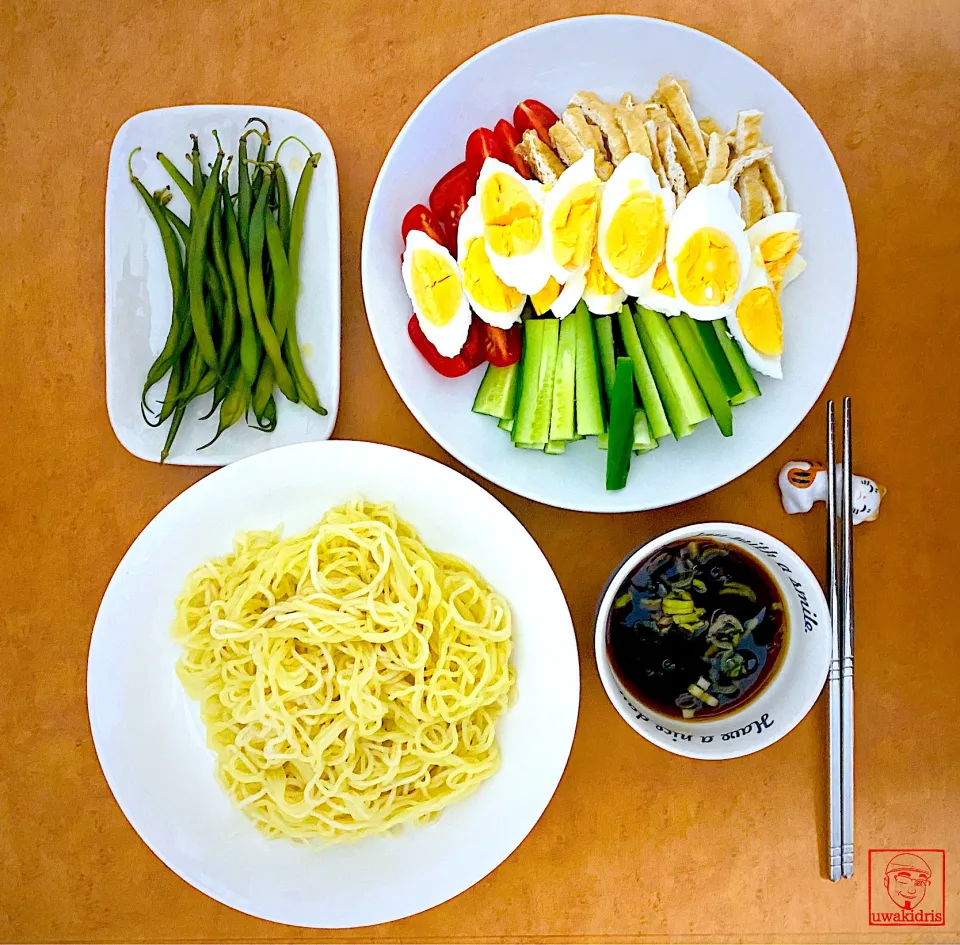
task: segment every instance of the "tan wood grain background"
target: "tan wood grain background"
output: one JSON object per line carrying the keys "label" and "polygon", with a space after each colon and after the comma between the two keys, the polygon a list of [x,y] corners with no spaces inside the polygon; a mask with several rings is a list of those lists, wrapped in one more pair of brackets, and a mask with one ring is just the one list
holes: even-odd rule
{"label": "tan wood grain background", "polygon": [[[960,4],[953,0],[677,0],[605,4],[589,0],[390,3],[241,0],[140,2],[6,0],[0,7],[0,557],[4,586],[0,634],[0,940],[633,941],[957,941],[960,937],[960,734],[956,577],[960,539],[955,466],[960,441],[958,363]],[[341,171],[344,376],[337,436],[394,443],[453,464],[415,422],[389,384],[368,332],[361,299],[359,252],[364,212],[377,170],[393,138],[416,103],[456,65],[494,40],[548,19],[586,12],[634,12],[670,18],[709,32],[749,54],[781,79],[809,110],[833,149],[849,188],[860,241],[860,286],[852,332],[827,393],[856,399],[857,467],[889,488],[880,520],[858,531],[857,877],[835,886],[821,877],[825,817],[825,700],[793,733],[760,755],[710,766],[672,756],[634,736],[603,696],[590,653],[592,609],[605,577],[625,552],[653,533],[696,520],[730,519],[769,529],[822,570],[822,516],[787,518],[780,510],[773,478],[783,460],[821,455],[822,409],[819,404],[787,444],[751,473],[704,498],[657,512],[606,517],[555,511],[492,488],[541,542],[568,596],[582,650],[583,687],[579,728],[568,769],[551,806],[530,836],[498,870],[460,897],[421,916],[364,931],[319,933],[269,924],[234,912],[190,888],[154,857],[123,818],[100,773],[89,734],[84,689],[87,645],[100,596],[122,553],[150,518],[205,471],[139,462],[111,434],[104,403],[103,224],[106,165],[111,139],[125,118],[144,109],[180,103],[241,102],[283,105],[309,113],[330,133]],[[866,850],[871,847],[946,848],[946,928],[888,932],[867,926]]]}

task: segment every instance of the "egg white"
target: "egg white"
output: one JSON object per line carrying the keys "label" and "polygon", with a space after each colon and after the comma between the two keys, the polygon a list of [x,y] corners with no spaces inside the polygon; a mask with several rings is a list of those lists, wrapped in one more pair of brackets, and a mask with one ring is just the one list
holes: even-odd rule
{"label": "egg white", "polygon": [[[493,270],[504,283],[527,295],[537,294],[546,284],[550,275],[550,265],[542,236],[535,248],[527,254],[507,257],[497,254],[488,242],[487,249]],[[503,174],[516,180],[528,191],[541,212],[541,224],[544,201],[543,185],[536,181],[524,179],[515,169],[494,158],[486,158],[477,181],[476,195],[479,207],[481,195],[493,174]]]}
{"label": "egg white", "polygon": [[563,319],[572,312],[583,297],[586,284],[586,274],[582,272],[570,277],[562,287],[559,295],[549,309],[550,313],[559,319]]}
{"label": "egg white", "polygon": [[[762,353],[753,347],[746,338],[738,321],[736,308],[726,316],[726,323],[730,333],[740,346],[748,364],[753,370],[776,379],[782,379],[782,355],[774,356]],[[752,258],[751,265],[746,278],[741,298],[753,289],[765,286],[773,289],[772,283],[764,266],[758,250]]]}
{"label": "egg white", "polygon": [[[459,222],[458,233],[458,254],[457,258],[462,274],[464,271],[464,265],[469,242],[475,238],[484,239],[484,228],[478,198],[474,195],[469,200]],[[465,294],[473,311],[486,323],[498,328],[507,329],[519,320],[526,301],[525,297],[512,309],[505,311],[492,311],[480,305],[469,291],[467,280],[463,279],[463,285]]]}
{"label": "egg white", "polygon": [[650,284],[637,293],[637,302],[644,307],[661,313],[668,317],[673,317],[681,313],[681,307],[676,295],[671,296],[663,293],[654,288],[652,276]]}
{"label": "egg white", "polygon": [[[423,334],[434,346],[440,354],[446,357],[454,357],[460,352],[468,335],[471,319],[470,307],[463,289],[461,272],[457,263],[447,248],[441,245],[419,230],[411,230],[408,234],[402,260],[402,277]],[[418,250],[424,250],[435,254],[450,263],[456,275],[460,289],[460,298],[453,318],[445,326],[435,326],[423,313],[415,300],[412,284],[412,261],[413,253]]]}
{"label": "egg white", "polygon": [[[762,219],[747,230],[747,236],[752,251],[758,248],[763,241],[773,235],[783,232],[795,232],[802,237],[802,229],[800,213],[783,211]],[[781,293],[785,287],[802,273],[806,267],[806,262],[798,252],[785,269],[780,288]]]}
{"label": "egg white", "polygon": [[627,276],[617,271],[607,250],[607,240],[610,227],[617,210],[633,192],[632,185],[637,182],[642,189],[651,193],[662,203],[668,229],[676,208],[675,197],[671,189],[661,186],[648,158],[640,154],[630,153],[617,167],[606,184],[603,192],[598,230],[598,252],[602,265],[611,278],[629,295],[638,296],[650,288],[656,268],[656,262],[646,271],[635,277]]}
{"label": "egg white", "polygon": [[[743,293],[751,266],[751,249],[738,208],[739,200],[734,200],[735,194],[729,181],[716,184],[701,184],[694,187],[676,210],[667,235],[666,248],[667,268],[676,291],[680,310],[699,320],[712,320],[727,316],[732,312]],[[724,304],[708,306],[696,305],[685,298],[679,287],[676,259],[688,240],[698,231],[706,227],[711,227],[726,235],[732,242],[738,257],[740,276],[738,285],[731,300]]]}
{"label": "egg white", "polygon": [[556,182],[544,195],[544,246],[550,266],[550,273],[561,286],[569,279],[586,271],[588,264],[570,268],[563,267],[554,257],[554,234],[549,224],[562,201],[576,188],[594,180],[600,193],[601,185],[595,169],[594,151],[590,149],[585,151],[582,157],[563,171]]}

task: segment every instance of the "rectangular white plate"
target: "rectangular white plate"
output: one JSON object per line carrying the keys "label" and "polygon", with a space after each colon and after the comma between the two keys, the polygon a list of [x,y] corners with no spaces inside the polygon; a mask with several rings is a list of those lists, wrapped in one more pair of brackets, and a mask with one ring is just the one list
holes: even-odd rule
{"label": "rectangular white plate", "polygon": [[[328,439],[333,432],[338,406],[340,370],[340,260],[338,184],[335,159],[328,137],[311,118],[289,109],[244,105],[197,105],[158,109],[137,114],[124,123],[114,139],[109,161],[105,220],[106,358],[107,407],[114,431],[125,448],[139,458],[158,462],[169,424],[151,429],[140,415],[140,396],[146,373],[163,346],[170,325],[172,297],[160,236],[153,218],[128,176],[128,154],[139,146],[142,150],[133,157],[133,170],[150,193],[170,183],[174,198],[170,206],[182,219],[189,220],[189,206],[154,156],[161,150],[189,177],[190,132],[198,134],[204,166],[212,161],[217,148],[211,133],[216,128],[227,154],[236,154],[240,134],[250,116],[259,116],[269,123],[272,142],[269,155],[287,135],[295,135],[322,154],[310,188],[300,263],[300,290],[297,306],[297,328],[305,366],[328,413],[324,418],[300,404],[291,404],[277,391],[278,420],[275,432],[267,434],[239,423],[227,430],[211,448],[196,451],[215,434],[217,414],[205,421],[198,419],[209,410],[213,395],[202,396],[190,404],[167,462],[186,465],[223,465],[264,450],[293,443]],[[302,146],[292,141],[285,144],[280,157],[293,198],[307,155]],[[148,403],[161,401],[166,385],[165,379],[151,390]],[[255,157],[258,138],[250,135],[250,152]],[[236,156],[231,171],[232,187],[236,187]]]}

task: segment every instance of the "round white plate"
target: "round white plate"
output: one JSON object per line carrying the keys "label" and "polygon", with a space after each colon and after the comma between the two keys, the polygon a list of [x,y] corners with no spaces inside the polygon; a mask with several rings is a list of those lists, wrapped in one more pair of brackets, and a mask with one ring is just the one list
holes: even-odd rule
{"label": "round white plate", "polygon": [[[499,502],[464,476],[419,455],[377,444],[334,441],[290,446],[242,460],[201,480],[159,513],[127,551],[105,593],[93,632],[88,664],[88,706],[96,750],[109,785],[128,820],[158,857],[195,888],[238,910],[273,921],[318,928],[354,927],[397,919],[437,905],[467,889],[500,864],[533,828],[557,787],[572,745],[579,703],[579,663],[571,618],[561,589],[544,555],[526,530]],[[393,836],[313,849],[263,837],[230,802],[214,779],[214,754],[207,749],[197,704],[187,698],[173,670],[179,650],[170,636],[175,600],[189,571],[204,559],[227,552],[237,530],[283,527],[291,535],[314,524],[328,508],[358,494],[395,503],[398,513],[417,527],[428,546],[457,554],[474,564],[508,600],[514,612],[517,698],[498,727],[503,763],[496,774],[430,825]]]}
{"label": "round white plate", "polygon": [[[362,247],[362,280],[367,317],[384,366],[406,405],[432,437],[462,463],[506,489],[553,506],[590,511],[629,511],[656,508],[692,498],[726,484],[765,458],[785,440],[815,403],[837,361],[849,327],[856,287],[856,245],[852,216],[844,184],[830,150],[809,115],[775,78],[737,50],[703,33],[665,21],[610,14],[557,21],[514,35],[474,56],[441,82],[416,109],[395,141],[383,165],[368,207]],[[471,129],[511,116],[516,103],[532,96],[560,112],[575,91],[586,88],[614,101],[626,90],[648,95],[665,72],[690,80],[696,112],[731,128],[740,109],[757,108],[764,112],[764,138],[774,145],[777,166],[785,181],[792,208],[802,213],[807,271],[784,292],[785,344],[783,382],[761,378],[762,397],[735,410],[735,435],[725,440],[710,419],[683,441],[662,440],[659,449],[635,460],[626,490],[606,493],[604,483],[605,454],[592,438],[572,444],[561,457],[516,448],[490,418],[470,413],[483,370],[452,381],[433,372],[413,348],[405,332],[411,310],[400,273],[401,220],[411,205],[426,201],[433,184],[463,157],[464,143]]]}

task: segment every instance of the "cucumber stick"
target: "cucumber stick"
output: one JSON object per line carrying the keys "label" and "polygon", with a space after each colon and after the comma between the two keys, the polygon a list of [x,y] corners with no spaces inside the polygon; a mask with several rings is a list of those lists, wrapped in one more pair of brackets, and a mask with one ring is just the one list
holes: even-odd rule
{"label": "cucumber stick", "polygon": [[599,355],[607,400],[608,406],[611,401],[615,376],[616,362],[612,317],[608,316],[597,318],[594,322],[598,345]]}
{"label": "cucumber stick", "polygon": [[556,366],[553,386],[551,419],[547,452],[562,452],[562,449],[551,449],[552,442],[571,440],[575,433],[575,375],[577,348],[577,337],[578,321],[568,317],[560,322]]}
{"label": "cucumber stick", "polygon": [[581,301],[572,314],[567,316],[567,320],[573,318],[577,320],[577,333],[576,338],[577,350],[575,380],[576,420],[576,432],[582,436],[603,434],[606,428],[604,412],[603,395],[601,391],[600,366],[596,338],[593,325],[593,318],[585,304]]}
{"label": "cucumber stick", "polygon": [[664,315],[638,305],[634,320],[671,428],[678,439],[691,433],[696,425],[711,415],[707,404],[671,330]]}
{"label": "cucumber stick", "polygon": [[634,420],[634,432],[633,449],[635,453],[647,452],[658,447],[658,441],[653,437],[648,424],[648,419],[642,407],[637,407]]}
{"label": "cucumber stick", "polygon": [[566,446],[566,442],[562,440],[550,440],[544,448],[544,452],[549,455],[558,455],[564,453]]}
{"label": "cucumber stick", "polygon": [[530,439],[517,438],[524,442],[545,444],[549,440],[553,401],[553,392],[558,350],[560,322],[554,318],[543,319],[540,364],[535,406]]}
{"label": "cucumber stick", "polygon": [[536,405],[542,347],[544,321],[537,319],[528,319],[524,324],[523,352],[521,357],[520,388],[519,397],[512,436],[515,442],[524,443],[531,442]]}
{"label": "cucumber stick", "polygon": [[515,417],[507,419],[501,419],[498,424],[498,428],[512,434],[515,424]]}
{"label": "cucumber stick", "polygon": [[516,363],[508,366],[500,367],[490,364],[479,387],[472,409],[475,413],[493,416],[500,420],[514,417],[517,382],[520,366]]}
{"label": "cucumber stick", "polygon": [[684,314],[670,319],[669,326],[689,367],[692,371],[698,385],[722,434],[727,437],[733,435],[733,420],[731,406],[723,385],[716,370],[713,366],[692,319],[688,315]]}
{"label": "cucumber stick", "polygon": [[712,323],[717,338],[741,389],[740,393],[731,398],[731,404],[739,405],[760,396],[761,392],[738,343],[727,332],[724,322],[719,319]]}
{"label": "cucumber stick", "polygon": [[[741,387],[732,369],[715,331],[714,322],[706,322],[691,319],[709,358],[719,377],[727,398],[731,400],[741,393]],[[689,318],[683,314],[682,318]]]}
{"label": "cucumber stick", "polygon": [[638,333],[638,328],[628,306],[624,305],[618,315],[618,319],[626,352],[633,362],[635,377],[641,400],[651,432],[657,439],[667,436],[672,430],[653,374]]}
{"label": "cucumber stick", "polygon": [[634,435],[634,422],[636,407],[634,388],[634,368],[630,358],[618,358],[617,363],[613,395],[611,403],[608,445],[606,461],[606,489],[611,491],[621,489],[625,486],[629,472]]}

